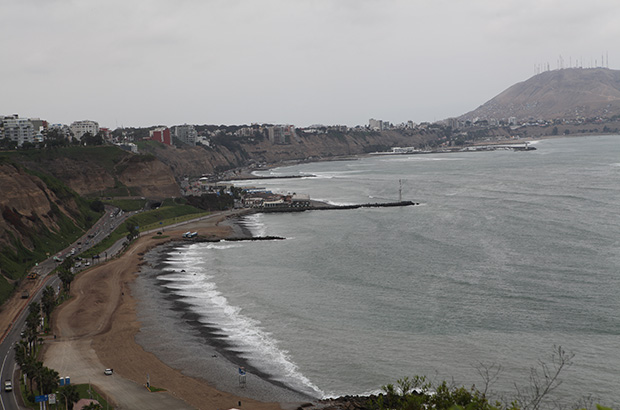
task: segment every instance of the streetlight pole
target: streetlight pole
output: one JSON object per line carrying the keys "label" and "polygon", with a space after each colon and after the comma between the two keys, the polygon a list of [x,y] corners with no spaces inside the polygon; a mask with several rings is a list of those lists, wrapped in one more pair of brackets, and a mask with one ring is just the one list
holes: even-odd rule
{"label": "streetlight pole", "polygon": [[[63,392],[59,391],[56,391],[56,394],[59,395],[59,394],[63,396],[65,400],[65,410],[69,409],[68,408],[67,396],[66,395],[64,391]],[[58,403],[56,403],[56,407],[58,408]]]}

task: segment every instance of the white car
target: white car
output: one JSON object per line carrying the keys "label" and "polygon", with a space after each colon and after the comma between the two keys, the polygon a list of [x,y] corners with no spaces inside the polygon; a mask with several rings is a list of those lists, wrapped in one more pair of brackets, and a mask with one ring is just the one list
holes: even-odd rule
{"label": "white car", "polygon": [[12,381],[10,380],[5,380],[4,385],[4,390],[5,392],[9,392],[12,391]]}
{"label": "white car", "polygon": [[107,368],[109,369],[105,369],[104,372],[105,375],[112,375],[113,373],[113,369]]}

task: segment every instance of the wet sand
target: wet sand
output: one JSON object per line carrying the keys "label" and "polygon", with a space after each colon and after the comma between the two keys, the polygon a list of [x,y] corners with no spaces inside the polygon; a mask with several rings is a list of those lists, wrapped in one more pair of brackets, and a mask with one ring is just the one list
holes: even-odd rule
{"label": "wet sand", "polygon": [[[166,334],[150,326],[146,315],[138,316],[138,306],[134,296],[134,284],[148,251],[173,240],[180,240],[183,233],[190,228],[202,235],[224,238],[238,236],[239,231],[232,228],[226,218],[234,215],[234,211],[220,214],[193,224],[166,229],[164,237],[146,234],[132,243],[127,251],[119,257],[81,273],[73,282],[71,290],[72,299],[54,312],[54,333],[58,338],[48,340],[45,356],[45,365],[56,369],[63,374],[72,374],[72,383],[87,383],[92,380],[100,380],[98,388],[120,408],[136,408],[129,395],[124,395],[104,378],[100,377],[104,368],[114,368],[114,378],[124,378],[138,385],[145,385],[147,373],[152,386],[165,389],[166,393],[150,394],[152,407],[147,403],[141,402],[140,408],[159,408],[162,394],[169,395],[184,401],[192,408],[203,409],[223,409],[238,407],[241,401],[243,407],[261,410],[293,409],[299,406],[301,402],[289,402],[288,398],[301,396],[284,396],[276,392],[284,390],[258,377],[247,377],[247,385],[254,387],[241,392],[250,394],[235,394],[217,389],[227,385],[219,381],[228,380],[239,381],[231,375],[238,369],[218,356],[208,370],[201,369],[201,377],[191,377],[185,372],[184,363],[199,355],[208,356],[210,350],[205,346],[203,351],[186,354],[175,355],[169,366],[154,354],[144,349],[135,339],[148,333],[151,338],[161,335],[161,345],[172,353],[180,339],[166,339]],[[151,318],[167,320],[169,312],[156,305]],[[142,324],[139,320],[145,320],[145,333],[141,334]]]}

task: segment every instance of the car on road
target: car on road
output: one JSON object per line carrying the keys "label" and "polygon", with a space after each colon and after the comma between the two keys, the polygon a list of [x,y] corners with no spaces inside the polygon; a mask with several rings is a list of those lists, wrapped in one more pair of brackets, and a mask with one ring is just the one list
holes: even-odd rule
{"label": "car on road", "polygon": [[107,369],[105,369],[104,372],[105,375],[112,375],[113,373],[113,369],[109,368]]}
{"label": "car on road", "polygon": [[4,385],[4,390],[5,392],[9,392],[12,391],[12,381],[10,380],[5,380]]}

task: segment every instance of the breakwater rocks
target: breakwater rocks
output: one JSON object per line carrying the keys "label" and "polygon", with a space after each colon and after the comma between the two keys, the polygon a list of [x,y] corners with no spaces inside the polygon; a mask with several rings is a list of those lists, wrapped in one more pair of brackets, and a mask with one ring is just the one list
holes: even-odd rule
{"label": "breakwater rocks", "polygon": [[306,207],[288,207],[284,206],[280,207],[264,208],[257,209],[257,212],[269,213],[278,212],[301,212],[311,210],[346,210],[364,208],[387,207],[398,207],[419,205],[421,204],[411,201],[404,201],[380,203],[353,204],[351,205],[334,205],[321,202],[313,201],[311,205]]}
{"label": "breakwater rocks", "polygon": [[329,399],[324,399],[313,403],[309,403],[301,406],[296,410],[375,410],[377,407],[376,403],[378,398],[375,394],[370,396],[345,396]]}
{"label": "breakwater rocks", "polygon": [[184,238],[185,241],[198,242],[210,242],[214,243],[219,242],[249,241],[255,241],[276,240],[283,240],[287,238],[276,236],[260,236],[254,237],[250,236],[234,237],[223,239],[217,238],[213,238],[197,236],[192,238]]}

